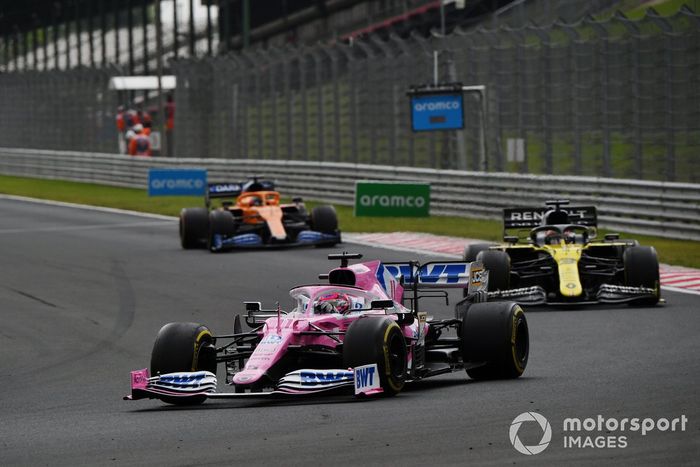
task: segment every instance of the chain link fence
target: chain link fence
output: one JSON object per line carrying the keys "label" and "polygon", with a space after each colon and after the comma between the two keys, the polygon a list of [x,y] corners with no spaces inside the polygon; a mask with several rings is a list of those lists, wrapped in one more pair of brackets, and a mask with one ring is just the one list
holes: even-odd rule
{"label": "chain link fence", "polygon": [[[176,129],[176,155],[375,163],[405,166],[481,170],[479,108],[477,98],[466,96],[466,127],[464,132],[419,134],[410,131],[410,110],[406,93],[408,86],[432,81],[433,50],[439,51],[441,80],[488,86],[487,170],[544,174],[566,174],[693,182],[700,182],[700,17],[686,8],[674,16],[664,18],[651,14],[635,22],[619,14],[606,21],[583,20],[573,24],[555,23],[547,27],[528,26],[517,28],[458,30],[447,37],[379,38],[375,36],[350,44],[321,45],[311,48],[266,49],[214,59],[184,61],[173,64],[178,79]],[[525,149],[522,162],[508,153],[509,138]]]}
{"label": "chain link fence", "polygon": [[0,74],[0,142],[2,146],[22,148],[67,149],[117,153],[118,144],[114,118],[116,105],[116,97],[113,92],[108,90],[108,83],[111,76],[108,72],[97,70],[44,71],[34,71]]}
{"label": "chain link fence", "polygon": [[[221,57],[170,62],[179,82],[176,92],[175,155],[180,156],[343,162],[446,169],[503,171],[517,173],[583,175],[699,183],[700,179],[700,16],[685,8],[674,16],[662,18],[652,13],[634,22],[619,14],[605,21],[592,20],[536,26],[460,29],[446,37],[381,37],[374,35],[359,41],[303,48],[254,49]],[[0,74],[0,146],[116,152],[117,136],[113,119],[118,102],[106,86],[112,71],[84,70]],[[474,94],[465,96],[465,129],[459,132],[413,133],[410,129],[409,86],[432,81],[433,51],[438,51],[441,80],[486,86],[487,120],[487,157],[482,161],[480,103]]]}

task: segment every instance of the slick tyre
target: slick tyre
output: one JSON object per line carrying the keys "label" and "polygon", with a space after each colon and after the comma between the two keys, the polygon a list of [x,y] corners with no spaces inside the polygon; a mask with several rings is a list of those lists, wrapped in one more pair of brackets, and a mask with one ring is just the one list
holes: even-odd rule
{"label": "slick tyre", "polygon": [[526,368],[529,352],[529,332],[524,312],[520,306],[512,302],[485,302],[471,305],[463,315],[460,333],[462,355],[467,373],[472,379],[506,379],[519,377]]}
{"label": "slick tyre", "polygon": [[660,296],[660,283],[659,264],[657,254],[655,248],[647,246],[633,246],[626,249],[623,255],[623,259],[625,274],[625,285],[633,287],[644,287],[654,289],[656,293],[654,297],[637,300],[629,304],[633,305],[650,306],[658,303]]}
{"label": "slick tyre", "polygon": [[215,235],[228,236],[235,235],[238,229],[237,223],[233,216],[230,212],[223,210],[214,210],[209,213],[209,232],[207,238],[207,246],[210,251],[214,252],[221,251],[213,248]]}
{"label": "slick tyre", "polygon": [[[491,244],[485,243],[476,243],[467,245],[463,253],[463,260],[466,262],[472,262],[476,261],[477,255],[483,251],[489,250]],[[463,291],[463,297],[468,297],[468,290],[466,287]]]}
{"label": "slick tyre", "polygon": [[505,252],[498,250],[487,250],[479,252],[475,260],[482,262],[485,269],[489,271],[488,282],[488,291],[507,290],[510,286],[510,271],[511,267],[510,256]]}
{"label": "slick tyre", "polygon": [[[310,217],[310,226],[312,230],[326,234],[330,234],[334,235],[337,234],[338,228],[338,223],[337,214],[334,207],[330,205],[321,205],[313,208]],[[322,247],[333,247],[337,242],[330,242],[318,245]]]}
{"label": "slick tyre", "polygon": [[[157,334],[151,356],[150,371],[152,376],[169,373],[199,371],[209,371],[216,374],[216,350],[214,346],[214,340],[210,331],[206,326],[196,323],[178,322],[164,325]],[[191,398],[163,397],[162,400],[167,403],[179,405],[201,404],[206,398]]]}
{"label": "slick tyre", "polygon": [[209,228],[209,211],[204,208],[186,208],[181,210],[179,220],[179,232],[181,245],[183,249],[201,248],[206,246]]}
{"label": "slick tyre", "polygon": [[343,348],[343,358],[344,366],[349,368],[376,363],[378,368],[380,383],[385,395],[392,396],[399,393],[404,387],[407,369],[407,351],[405,339],[398,324],[393,320],[387,317],[365,317],[357,320],[350,325],[345,336]]}
{"label": "slick tyre", "polygon": [[465,262],[471,262],[476,261],[477,255],[483,251],[488,250],[492,244],[484,243],[475,243],[467,246],[464,251],[463,258]]}

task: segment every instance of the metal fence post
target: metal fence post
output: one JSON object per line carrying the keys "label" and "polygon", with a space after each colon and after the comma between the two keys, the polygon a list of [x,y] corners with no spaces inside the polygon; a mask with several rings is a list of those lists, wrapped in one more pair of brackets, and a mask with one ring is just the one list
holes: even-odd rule
{"label": "metal fence post", "polygon": [[662,17],[651,7],[647,13],[647,17],[660,29],[664,37],[665,48],[664,53],[664,63],[665,71],[664,75],[665,113],[666,146],[666,156],[665,179],[668,181],[675,181],[676,177],[675,144],[674,109],[673,97],[674,93],[674,67],[672,61],[672,54],[674,42],[673,29],[667,20]]}
{"label": "metal fence post", "polygon": [[593,18],[589,16],[585,21],[596,33],[601,44],[602,70],[602,75],[598,83],[601,89],[601,126],[603,145],[602,175],[606,177],[611,176],[612,170],[611,166],[610,143],[610,131],[608,123],[609,111],[609,98],[608,94],[609,78],[608,60],[609,54],[609,38],[607,29]]}
{"label": "metal fence post", "polygon": [[341,145],[341,122],[340,105],[339,62],[339,58],[332,48],[328,47],[325,47],[321,49],[329,58],[331,62],[331,75],[333,102],[333,160],[338,161],[342,160]]}
{"label": "metal fence post", "polygon": [[324,134],[325,130],[324,125],[324,101],[322,77],[322,60],[319,54],[322,51],[317,47],[312,53],[315,71],[315,78],[317,113],[317,141],[318,149],[317,160],[324,161],[325,145],[325,141]]}

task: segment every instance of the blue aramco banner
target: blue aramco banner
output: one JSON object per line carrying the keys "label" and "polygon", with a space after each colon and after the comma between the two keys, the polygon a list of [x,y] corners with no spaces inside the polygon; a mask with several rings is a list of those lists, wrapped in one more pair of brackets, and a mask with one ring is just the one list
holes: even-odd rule
{"label": "blue aramco banner", "polygon": [[148,192],[149,196],[204,196],[206,191],[207,183],[207,169],[185,169],[173,168],[171,169],[149,169]]}
{"label": "blue aramco banner", "polygon": [[447,130],[462,129],[464,125],[463,100],[463,96],[460,91],[459,93],[450,93],[422,94],[412,95],[410,100],[411,106],[412,127],[413,131],[424,131]]}

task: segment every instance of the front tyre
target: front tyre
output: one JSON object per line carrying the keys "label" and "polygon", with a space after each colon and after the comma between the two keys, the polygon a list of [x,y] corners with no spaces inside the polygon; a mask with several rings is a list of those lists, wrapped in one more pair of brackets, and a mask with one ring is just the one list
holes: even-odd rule
{"label": "front tyre", "polygon": [[520,376],[526,368],[529,352],[529,332],[525,315],[521,307],[513,302],[486,302],[471,305],[463,315],[460,333],[463,359],[467,373],[472,379],[501,379],[516,378]]}
{"label": "front tyre", "polygon": [[483,266],[489,272],[488,281],[488,291],[507,290],[510,286],[510,274],[511,264],[510,257],[506,252],[498,250],[486,250],[479,253],[476,257],[478,261],[482,262]]}
{"label": "front tyre", "polygon": [[623,258],[625,277],[625,285],[633,287],[643,287],[655,290],[655,296],[638,300],[631,303],[637,305],[650,306],[658,303],[660,296],[660,283],[659,264],[657,254],[655,248],[647,246],[633,246],[628,248],[624,251]]}
{"label": "front tyre", "polygon": [[[313,208],[310,217],[310,226],[312,230],[328,235],[338,235],[338,222],[336,210],[332,205],[321,205]],[[317,246],[330,247],[335,245],[337,241],[326,242]]]}
{"label": "front tyre", "polygon": [[400,392],[405,384],[407,368],[407,351],[405,339],[398,324],[393,320],[387,317],[363,317],[353,322],[349,327],[345,335],[343,350],[343,356],[344,366],[350,368],[371,364],[377,364],[382,389],[386,395],[392,396]]}
{"label": "front tyre", "polygon": [[483,251],[488,250],[491,246],[491,244],[485,243],[474,243],[466,246],[463,254],[463,258],[465,262],[471,262],[476,261],[477,255]]}
{"label": "front tyre", "polygon": [[216,241],[215,236],[228,237],[236,234],[238,229],[238,225],[231,212],[225,210],[217,209],[209,213],[209,228],[207,245],[209,250],[213,252],[221,251],[216,246]]}
{"label": "front tyre", "polygon": [[[183,372],[204,371],[209,371],[216,374],[216,350],[214,346],[214,340],[210,330],[204,325],[186,322],[177,322],[164,325],[157,334],[151,356],[150,371],[152,375]],[[162,400],[167,403],[182,405],[199,404],[205,401],[204,397],[191,398],[163,397]]]}
{"label": "front tyre", "polygon": [[187,249],[200,248],[206,245],[209,229],[209,211],[204,208],[186,208],[181,210],[179,220],[179,232],[181,245],[183,249]]}

